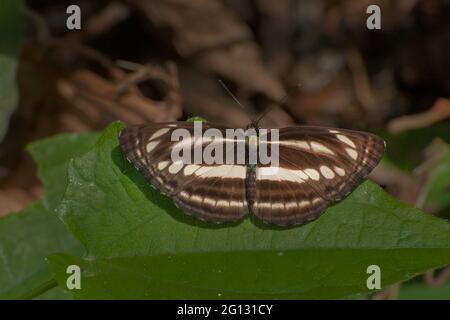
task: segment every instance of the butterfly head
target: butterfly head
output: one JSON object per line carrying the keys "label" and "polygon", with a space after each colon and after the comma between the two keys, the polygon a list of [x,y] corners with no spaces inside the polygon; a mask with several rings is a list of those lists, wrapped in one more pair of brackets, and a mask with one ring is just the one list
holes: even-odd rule
{"label": "butterfly head", "polygon": [[258,130],[259,128],[259,121],[256,120],[258,119],[254,119],[246,126],[246,130],[253,129]]}

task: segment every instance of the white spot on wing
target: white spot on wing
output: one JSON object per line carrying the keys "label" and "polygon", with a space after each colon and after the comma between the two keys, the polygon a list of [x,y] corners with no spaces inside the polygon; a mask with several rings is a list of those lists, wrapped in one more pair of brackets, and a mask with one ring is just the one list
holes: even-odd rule
{"label": "white spot on wing", "polygon": [[305,141],[292,141],[289,140],[285,141],[281,141],[278,143],[282,146],[296,148],[298,148],[306,150],[310,150],[310,148],[309,144]]}
{"label": "white spot on wing", "polygon": [[333,179],[335,176],[335,174],[329,167],[325,166],[321,166],[320,169],[321,174],[327,179]]}
{"label": "white spot on wing", "polygon": [[320,178],[319,172],[317,170],[313,169],[305,169],[304,172],[313,180],[318,181]]}
{"label": "white spot on wing", "polygon": [[269,209],[271,208],[271,203],[264,202],[258,203],[260,202],[256,202],[255,205],[255,207],[259,208],[264,209],[264,208]]}
{"label": "white spot on wing", "polygon": [[347,148],[345,149],[347,153],[352,159],[356,160],[358,158],[358,154],[356,150],[349,148]]}
{"label": "white spot on wing", "polygon": [[232,165],[229,171],[228,176],[235,178],[238,178],[245,179],[246,175],[246,169],[244,166]]}
{"label": "white spot on wing", "polygon": [[346,174],[345,170],[339,167],[336,167],[335,165],[334,170],[338,175],[342,177],[343,176],[345,176],[345,172]]}
{"label": "white spot on wing", "polygon": [[155,148],[159,143],[159,141],[155,141],[148,143],[146,147],[146,150],[149,154],[152,150],[156,149]]}
{"label": "white spot on wing", "polygon": [[200,176],[209,171],[212,167],[208,166],[202,166],[204,167],[200,167],[197,171],[196,169],[195,175]]}
{"label": "white spot on wing", "polygon": [[204,198],[204,199],[203,203],[206,204],[213,206],[217,205],[216,204],[216,200],[215,200],[211,198]]}
{"label": "white spot on wing", "polygon": [[357,148],[356,147],[355,143],[346,136],[341,134],[336,134],[337,139],[353,148]]}
{"label": "white spot on wing", "polygon": [[136,154],[140,159],[142,155],[142,154],[140,150],[141,149],[136,149]]}
{"label": "white spot on wing", "polygon": [[187,199],[191,196],[186,192],[185,191],[181,191],[179,195],[180,195],[180,197]]}
{"label": "white spot on wing", "polygon": [[229,201],[224,200],[221,200],[217,201],[217,202],[216,206],[223,207],[229,207]]}
{"label": "white spot on wing", "polygon": [[191,201],[200,203],[204,200],[203,199],[201,196],[197,195],[192,195],[190,198]]}
{"label": "white spot on wing", "polygon": [[158,130],[150,137],[149,141],[150,141],[159,137],[165,134],[169,131],[171,130],[168,128],[163,128]]}
{"label": "white spot on wing", "polygon": [[172,147],[173,148],[177,148],[179,149],[205,145],[210,143],[219,144],[223,143],[224,144],[228,142],[231,143],[235,143],[242,140],[228,139],[227,139],[219,137],[208,137],[210,136],[205,137],[201,136],[196,138],[195,140],[192,136],[181,139],[181,140],[176,142]]}
{"label": "white spot on wing", "polygon": [[183,161],[178,161],[171,164],[168,169],[169,173],[173,174],[177,174],[184,166],[182,162]]}
{"label": "white spot on wing", "polygon": [[304,171],[300,170],[296,170],[295,173],[299,175],[303,180],[308,180],[309,178],[309,177]]}
{"label": "white spot on wing", "polygon": [[200,166],[193,164],[189,165],[188,165],[185,167],[183,172],[185,176],[191,175],[197,170],[201,167]]}
{"label": "white spot on wing", "polygon": [[230,201],[230,206],[234,207],[238,207],[238,208],[243,206],[243,203],[239,201]]}
{"label": "white spot on wing", "polygon": [[293,201],[295,202],[290,202],[285,204],[286,209],[288,210],[292,209],[297,208],[297,202]]}
{"label": "white spot on wing", "polygon": [[199,169],[195,171],[195,175],[207,178],[208,177],[217,177],[232,178],[236,178],[245,179],[246,175],[246,167],[243,165],[220,165],[216,166],[204,166]]}
{"label": "white spot on wing", "polygon": [[166,168],[169,163],[169,161],[162,161],[158,163],[158,167],[157,165],[158,170],[162,170]]}
{"label": "white spot on wing", "polygon": [[299,202],[298,205],[300,207],[306,207],[310,205],[310,202],[306,200]]}
{"label": "white spot on wing", "polygon": [[259,180],[285,181],[295,182],[298,183],[302,183],[309,178],[302,170],[290,170],[285,168],[279,167],[260,167],[262,168],[257,168],[256,179]]}
{"label": "white spot on wing", "polygon": [[334,152],[322,144],[314,141],[313,141],[310,143],[313,151],[318,152],[334,155]]}
{"label": "white spot on wing", "polygon": [[284,207],[284,203],[273,203],[272,205],[272,209],[277,209],[284,210],[285,206]]}

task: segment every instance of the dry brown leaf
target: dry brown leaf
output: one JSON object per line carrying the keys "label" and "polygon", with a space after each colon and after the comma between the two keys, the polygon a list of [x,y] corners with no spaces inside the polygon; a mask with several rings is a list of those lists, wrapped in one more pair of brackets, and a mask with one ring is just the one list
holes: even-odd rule
{"label": "dry brown leaf", "polygon": [[284,96],[284,90],[278,79],[269,73],[263,64],[261,50],[254,41],[249,27],[243,22],[227,7],[219,0],[166,0],[147,2],[130,0],[139,12],[143,13],[152,25],[164,32],[178,52],[184,58],[194,60],[198,66],[236,83],[240,89],[249,93],[261,93],[276,101]]}

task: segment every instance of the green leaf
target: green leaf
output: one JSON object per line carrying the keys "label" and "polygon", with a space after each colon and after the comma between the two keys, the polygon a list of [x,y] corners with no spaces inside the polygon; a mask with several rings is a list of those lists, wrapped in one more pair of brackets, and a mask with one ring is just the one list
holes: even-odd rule
{"label": "green leaf", "polygon": [[425,197],[426,199],[426,207],[432,207],[435,211],[442,210],[446,208],[450,207],[450,199],[449,195],[450,189],[450,149],[449,147],[444,156],[433,170],[431,174],[430,179],[427,184]]}
{"label": "green leaf", "polygon": [[339,298],[370,291],[366,288],[366,268],[375,263],[382,268],[382,286],[408,279],[430,268],[444,265],[450,262],[450,225],[446,222],[401,203],[389,196],[373,183],[365,182],[346,199],[328,209],[321,218],[304,226],[290,229],[279,229],[261,225],[252,219],[247,219],[238,224],[219,226],[208,225],[186,216],[174,206],[172,201],[151,188],[142,176],[125,159],[118,145],[118,134],[123,127],[122,123],[113,123],[100,137],[94,149],[83,156],[72,161],[69,166],[69,183],[58,211],[60,216],[88,250],[88,260],[67,256],[51,256],[50,261],[61,284],[63,271],[69,262],[82,264],[84,288],[74,295],[84,298],[104,297],[199,298],[217,298],[219,293],[228,298],[257,297],[264,298]]}
{"label": "green leaf", "polygon": [[69,252],[80,255],[82,251],[78,241],[53,214],[47,211],[41,203],[37,203],[18,213],[8,215],[0,220],[0,299],[29,298],[33,297],[32,292],[39,292],[41,287],[50,282],[53,276],[45,260],[46,255],[58,252]]}
{"label": "green leaf", "polygon": [[[68,265],[77,264],[82,270],[81,290],[74,290],[74,296],[78,299],[240,299],[329,299],[342,298],[356,293],[367,292],[366,282],[367,276],[366,267],[376,262],[382,270],[383,285],[396,282],[405,277],[405,270],[409,270],[407,276],[411,277],[427,269],[430,264],[440,264],[442,260],[449,260],[449,249],[336,249],[313,248],[291,250],[282,252],[268,251],[241,251],[193,253],[151,256],[136,256],[96,259],[84,259],[60,254],[50,256],[49,261],[56,273],[56,279],[63,285],[68,277],[65,271]],[[419,255],[419,259],[412,258],[413,255]]]}
{"label": "green leaf", "polygon": [[32,155],[38,166],[38,174],[44,186],[45,193],[44,204],[49,208],[53,210],[63,197],[68,181],[67,173],[69,162],[72,158],[82,155],[90,150],[98,139],[99,133],[84,133],[82,134],[60,134],[56,136],[37,141],[30,144],[27,148]]}
{"label": "green leaf", "polygon": [[10,115],[16,107],[18,102],[18,98],[16,80],[16,73],[23,33],[23,29],[24,25],[22,13],[22,1],[2,1],[0,4],[0,89],[0,141],[2,141],[7,129]]}
{"label": "green leaf", "polygon": [[30,298],[41,291],[46,289],[47,284],[52,282],[52,274],[45,260],[46,255],[57,252],[69,252],[75,254],[82,254],[83,250],[78,240],[70,233],[57,216],[53,212],[54,207],[60,201],[68,181],[67,172],[69,161],[72,157],[80,156],[90,149],[98,138],[98,134],[64,134],[30,144],[29,148],[38,165],[40,175],[46,189],[45,206],[40,202],[19,213],[12,214],[0,219],[0,298]]}

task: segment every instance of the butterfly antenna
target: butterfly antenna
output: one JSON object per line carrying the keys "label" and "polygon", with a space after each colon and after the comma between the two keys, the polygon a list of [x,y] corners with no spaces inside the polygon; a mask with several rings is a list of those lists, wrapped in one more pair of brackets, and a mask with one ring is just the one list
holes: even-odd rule
{"label": "butterfly antenna", "polygon": [[[265,110],[253,123],[256,127],[260,121],[269,113],[276,107],[279,106],[284,105],[287,101],[289,97],[289,94],[287,94],[282,98],[275,104],[274,104]],[[302,85],[298,83],[297,87],[298,91]]]}
{"label": "butterfly antenna", "polygon": [[289,95],[287,94],[275,104],[273,104],[268,108],[254,121],[254,125],[258,125],[259,122],[276,107],[280,106],[278,105],[283,105],[287,100],[289,97]]}
{"label": "butterfly antenna", "polygon": [[219,79],[218,81],[221,85],[227,92],[238,105],[251,117],[249,113],[248,108],[243,105],[231,91],[225,84],[222,80]]}
{"label": "butterfly antenna", "polygon": [[[269,113],[276,107],[285,103],[289,97],[289,94],[287,94],[275,104],[274,104],[265,110],[260,116],[255,119],[249,112],[247,108],[242,104],[241,103],[229,89],[221,79],[217,80],[221,85],[233,99],[249,116],[251,120],[251,125],[255,127],[257,127],[259,122]],[[298,85],[299,88],[302,85]]]}

